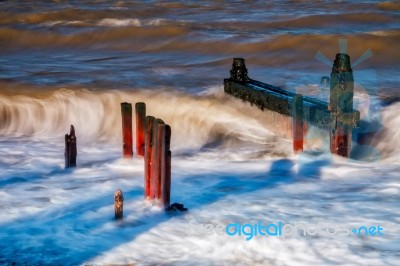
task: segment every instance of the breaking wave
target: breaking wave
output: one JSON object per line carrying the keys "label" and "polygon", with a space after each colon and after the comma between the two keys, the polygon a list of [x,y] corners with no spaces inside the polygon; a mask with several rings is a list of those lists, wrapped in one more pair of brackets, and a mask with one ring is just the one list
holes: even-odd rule
{"label": "breaking wave", "polygon": [[[64,134],[68,133],[69,125],[73,124],[81,141],[85,142],[102,141],[117,143],[121,141],[121,119],[120,102],[145,102],[147,106],[147,115],[151,115],[162,119],[173,127],[172,144],[176,150],[197,150],[212,144],[233,147],[242,145],[251,146],[270,144],[276,148],[284,142],[275,135],[276,129],[270,125],[282,123],[282,117],[276,116],[271,119],[271,114],[257,110],[249,105],[231,97],[224,95],[221,87],[217,87],[204,94],[195,96],[180,92],[164,90],[152,91],[147,90],[129,91],[105,91],[71,90],[63,89],[54,91],[45,96],[0,95],[0,135],[17,136],[31,136],[37,138],[62,138]],[[373,143],[385,157],[400,152],[400,147],[398,125],[400,126],[400,120],[397,115],[400,108],[400,103],[394,103],[381,111],[383,129],[376,137]],[[287,125],[281,124],[282,128]]]}
{"label": "breaking wave", "polygon": [[216,98],[209,96],[201,96],[195,97],[172,91],[149,92],[145,91],[125,92],[119,91],[106,91],[94,92],[86,90],[75,91],[62,89],[54,92],[44,98],[21,96],[0,96],[0,135],[13,135],[32,136],[42,138],[63,136],[69,128],[69,124],[74,124],[80,138],[84,141],[100,140],[105,141],[121,141],[121,118],[120,103],[125,101],[133,103],[142,101],[146,102],[148,115],[152,115],[161,118],[173,128],[172,142],[175,147],[189,149],[200,148],[219,137],[233,135],[239,139],[256,143],[264,143],[271,134],[266,131],[262,123],[260,113],[254,117],[248,117],[246,113],[246,107],[242,107],[232,100],[223,96]]}

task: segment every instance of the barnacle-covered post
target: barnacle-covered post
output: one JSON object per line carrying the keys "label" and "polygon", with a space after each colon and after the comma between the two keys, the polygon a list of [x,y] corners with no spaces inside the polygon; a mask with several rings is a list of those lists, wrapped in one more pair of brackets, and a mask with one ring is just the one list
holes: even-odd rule
{"label": "barnacle-covered post", "polygon": [[75,133],[75,130],[73,125],[71,125],[70,130],[70,135],[66,134],[65,137],[65,167],[68,168],[72,167],[76,167],[77,147],[77,141]]}
{"label": "barnacle-covered post", "polygon": [[132,105],[133,104],[124,102],[125,103],[121,103],[122,123],[123,143],[123,157],[131,157],[133,156],[133,152],[132,121]]}
{"label": "barnacle-covered post", "polygon": [[330,144],[332,153],[346,157],[348,157],[351,149],[351,138],[353,125],[352,125],[351,120],[355,121],[354,115],[360,114],[357,112],[353,112],[354,81],[353,74],[350,63],[350,58],[347,54],[339,53],[335,58],[331,74],[329,111],[331,112],[331,129],[330,136],[331,142]]}
{"label": "barnacle-covered post", "polygon": [[146,107],[145,103],[141,102],[139,102],[135,104],[136,119],[136,150],[137,156],[144,156],[145,137],[144,128],[146,116]]}
{"label": "barnacle-covered post", "polygon": [[123,193],[119,188],[114,194],[114,203],[115,215],[115,219],[122,219],[123,217],[123,202],[124,200]]}

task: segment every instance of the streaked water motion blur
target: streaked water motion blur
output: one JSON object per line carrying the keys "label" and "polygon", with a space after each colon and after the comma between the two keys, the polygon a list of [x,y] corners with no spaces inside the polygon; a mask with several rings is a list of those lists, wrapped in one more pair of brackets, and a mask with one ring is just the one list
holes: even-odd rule
{"label": "streaked water motion blur", "polygon": [[[0,212],[0,264],[66,265],[117,263],[195,265],[245,264],[250,265],[318,265],[356,264],[395,265],[399,258],[399,219],[400,106],[399,77],[400,5],[395,1],[267,1],[173,1],[0,1]],[[367,147],[356,146],[353,159],[338,158],[324,152],[326,133],[312,130],[310,138],[320,140],[309,146],[309,152],[298,155],[292,154],[290,141],[278,134],[279,118],[223,94],[222,79],[228,77],[233,57],[244,57],[251,78],[328,101],[329,88],[319,85],[322,76],[329,76],[334,55],[344,48],[354,64],[355,106],[369,125],[379,124],[379,132]],[[161,118],[172,127],[172,202],[183,202],[190,210],[190,216],[168,217],[158,208],[143,202],[143,163],[141,159],[121,160],[121,121],[119,103],[145,101],[150,114]],[[384,226],[383,237],[328,238],[299,236],[287,239],[255,238],[248,242],[241,238],[204,234],[195,230],[203,224],[226,225],[236,220],[256,222],[260,220],[269,221],[340,223],[349,227],[363,224]],[[63,170],[63,137],[72,123],[75,127],[78,139],[78,169]],[[113,221],[113,193],[118,187],[124,191],[126,217],[120,224]]]}

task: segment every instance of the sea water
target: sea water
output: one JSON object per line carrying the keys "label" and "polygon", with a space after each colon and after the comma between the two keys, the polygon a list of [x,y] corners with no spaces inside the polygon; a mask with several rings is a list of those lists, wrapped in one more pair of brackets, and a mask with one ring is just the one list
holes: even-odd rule
{"label": "sea water", "polygon": [[[400,258],[400,197],[400,151],[399,54],[397,49],[400,39],[399,6],[397,2],[367,1],[237,1],[172,1],[8,1],[0,4],[0,264],[35,265],[125,264],[156,265],[397,265]],[[325,101],[329,101],[329,88],[319,85],[321,78],[330,74],[335,54],[342,51],[350,54],[355,80],[355,108],[361,112],[362,130],[378,132],[368,145],[353,145],[351,159],[330,155],[326,132],[310,127],[305,153],[293,154],[291,139],[278,133],[281,119],[275,114],[257,108],[223,93],[223,78],[228,78],[233,57],[244,57],[251,78]],[[172,179],[171,201],[183,203],[190,212],[175,216],[166,215],[160,207],[143,200],[143,158],[122,159],[122,142],[120,102],[143,102],[147,104],[147,114],[161,118],[172,127]],[[248,240],[245,234],[229,235],[224,229],[230,224],[259,224],[328,224],[335,228],[350,230],[349,234],[314,234],[304,230],[283,237],[259,234]],[[64,170],[64,137],[72,123],[75,127],[78,143],[78,168]],[[114,221],[113,192],[120,188],[124,193],[124,220]],[[363,227],[383,227],[382,235],[350,231]]]}

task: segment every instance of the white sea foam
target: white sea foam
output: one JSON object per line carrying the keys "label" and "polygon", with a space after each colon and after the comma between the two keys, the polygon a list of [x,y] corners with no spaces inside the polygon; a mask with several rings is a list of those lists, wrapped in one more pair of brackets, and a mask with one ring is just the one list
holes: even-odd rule
{"label": "white sea foam", "polygon": [[[1,142],[0,151],[3,155],[8,147],[14,147],[15,151],[25,152],[17,164],[3,162],[1,168],[9,170],[0,172],[1,188],[0,204],[2,213],[0,220],[2,256],[20,262],[56,264],[67,261],[72,264],[155,264],[159,263],[192,265],[197,264],[289,264],[342,264],[395,262],[399,244],[396,230],[400,213],[397,205],[399,198],[397,191],[398,165],[349,162],[340,158],[317,157],[305,154],[300,157],[249,160],[215,159],[219,153],[198,153],[191,157],[173,156],[172,202],[181,202],[191,210],[187,215],[173,217],[165,215],[160,208],[143,201],[143,161],[139,157],[132,160],[120,159],[120,149],[112,144],[87,144],[79,146],[78,169],[63,170],[63,146],[56,138],[45,141],[23,141],[10,138]],[[244,236],[230,236],[213,231],[205,232],[204,227],[225,226],[235,221],[254,223],[260,221],[269,222],[335,223],[350,229],[362,225],[379,225],[384,228],[384,236],[376,237],[314,237],[298,235],[286,238],[256,236],[248,242]],[[113,221],[113,192],[120,187],[125,192],[124,219],[121,223]],[[43,257],[43,249],[50,253]]]}
{"label": "white sea foam", "polygon": [[[45,97],[1,95],[0,100],[0,170],[0,239],[0,262],[9,262],[39,264],[141,264],[145,265],[162,263],[179,265],[236,264],[256,265],[275,264],[291,265],[296,264],[395,264],[399,250],[398,226],[400,213],[398,180],[400,171],[396,154],[389,154],[386,160],[368,163],[317,153],[291,154],[291,143],[272,133],[276,128],[269,128],[268,113],[262,112],[220,93],[221,89],[211,88],[208,92],[196,96],[170,91],[131,91],[57,91]],[[121,159],[121,143],[120,105],[122,101],[132,102],[145,101],[148,107],[147,114],[163,118],[173,128],[172,155],[172,202],[184,203],[191,212],[181,216],[168,216],[158,207],[143,200],[143,162],[141,158]],[[223,227],[235,221],[254,224],[260,220],[266,222],[305,223],[309,224],[334,223],[350,229],[360,226],[380,226],[384,228],[384,236],[315,237],[298,235],[285,238],[256,236],[248,242],[245,237],[206,232],[203,228]],[[78,168],[65,170],[63,157],[64,137],[71,123],[76,126],[78,138]],[[119,188],[124,191],[124,219],[120,223],[113,220],[113,192]],[[396,124],[399,105],[395,104],[382,110],[382,122],[385,127]],[[381,150],[398,148],[397,130],[393,129],[377,147]]]}
{"label": "white sea foam", "polygon": [[[0,135],[17,136],[32,136],[37,139],[46,139],[50,137],[61,137],[68,132],[69,125],[74,124],[80,140],[86,143],[97,141],[120,143],[121,139],[121,124],[120,103],[125,101],[133,103],[140,102],[147,102],[147,115],[151,115],[162,119],[173,128],[172,143],[176,151],[194,151],[205,147],[216,146],[228,148],[253,147],[268,147],[270,153],[277,152],[288,154],[287,149],[277,148],[284,143],[272,133],[285,133],[291,121],[273,113],[255,110],[249,105],[244,105],[239,101],[223,94],[223,87],[215,87],[201,94],[194,96],[180,92],[163,90],[149,91],[114,91],[60,90],[52,92],[49,96],[42,98],[14,95],[0,96]],[[355,106],[361,111],[361,118],[369,123],[376,122],[375,131],[379,133],[372,143],[374,149],[378,148],[382,159],[399,160],[397,154],[400,150],[399,133],[397,129],[400,124],[397,114],[400,107],[399,103],[383,108],[379,107],[379,102],[373,96],[369,97],[364,91],[356,89],[355,100]],[[315,140],[317,144],[319,139],[324,140],[327,132],[318,130],[311,130],[306,138]],[[367,127],[366,132],[372,132]]]}
{"label": "white sea foam", "polygon": [[140,27],[142,24],[139,19],[117,19],[105,18],[98,22],[98,25],[101,26],[119,26],[117,27],[126,26],[135,26]]}
{"label": "white sea foam", "polygon": [[83,142],[100,141],[119,143],[121,138],[120,103],[125,101],[133,103],[143,101],[147,103],[147,114],[161,118],[173,127],[172,143],[177,150],[183,150],[198,149],[221,136],[237,138],[255,143],[264,143],[273,136],[262,123],[263,119],[262,111],[252,118],[248,118],[246,112],[250,107],[241,107],[238,102],[227,97],[219,98],[202,96],[196,97],[170,91],[141,91],[131,92],[111,91],[101,92],[60,90],[53,93],[48,97],[40,99],[23,96],[14,96],[0,97],[0,115],[2,119],[0,125],[0,134],[7,135],[33,136],[37,138],[60,137],[66,134],[70,124],[74,125],[78,135]]}

